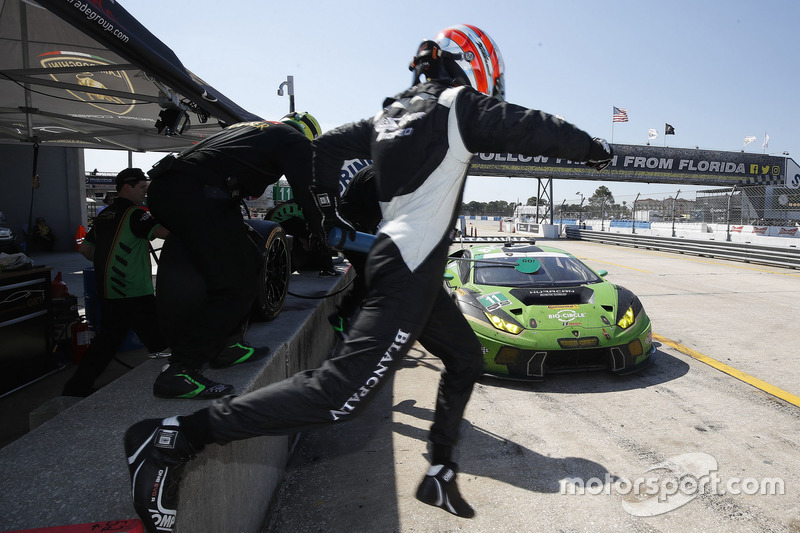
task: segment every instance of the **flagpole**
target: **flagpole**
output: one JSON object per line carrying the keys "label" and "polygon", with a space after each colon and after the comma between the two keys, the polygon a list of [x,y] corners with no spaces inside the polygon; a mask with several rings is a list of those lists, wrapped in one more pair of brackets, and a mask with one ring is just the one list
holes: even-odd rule
{"label": "flagpole", "polygon": [[614,106],[612,106],[612,126],[611,143],[613,146],[614,140]]}

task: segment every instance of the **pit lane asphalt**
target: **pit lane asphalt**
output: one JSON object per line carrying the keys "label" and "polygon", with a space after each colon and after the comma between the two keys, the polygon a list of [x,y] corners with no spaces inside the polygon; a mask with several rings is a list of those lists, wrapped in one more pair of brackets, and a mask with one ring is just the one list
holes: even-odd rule
{"label": "pit lane asphalt", "polygon": [[[432,417],[441,363],[416,344],[400,369],[357,420],[302,435],[264,532],[364,531],[423,532],[446,531],[795,532],[800,531],[800,504],[797,475],[800,470],[800,408],[676,349],[675,345],[686,347],[795,395],[800,395],[800,371],[795,361],[800,272],[689,256],[563,240],[553,244],[578,256],[594,268],[609,270],[607,279],[633,290],[641,299],[660,338],[652,366],[637,374],[619,377],[602,372],[556,375],[537,385],[483,378],[476,386],[462,426],[459,484],[462,494],[476,508],[477,516],[468,521],[416,501],[413,493],[427,466],[426,436]],[[491,233],[496,222],[478,229]],[[639,496],[632,487],[639,482]]]}

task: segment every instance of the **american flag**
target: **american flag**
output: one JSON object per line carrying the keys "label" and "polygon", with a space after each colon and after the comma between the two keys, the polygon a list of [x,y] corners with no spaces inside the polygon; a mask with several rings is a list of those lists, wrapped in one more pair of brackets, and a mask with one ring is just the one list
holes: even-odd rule
{"label": "american flag", "polygon": [[627,110],[616,107],[613,107],[613,111],[612,120],[614,122],[628,122]]}

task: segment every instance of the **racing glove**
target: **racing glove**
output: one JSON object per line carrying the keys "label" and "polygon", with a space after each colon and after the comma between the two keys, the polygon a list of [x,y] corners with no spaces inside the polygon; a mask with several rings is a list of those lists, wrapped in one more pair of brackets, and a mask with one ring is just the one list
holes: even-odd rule
{"label": "racing glove", "polygon": [[606,140],[599,138],[593,138],[589,153],[587,157],[586,166],[594,169],[600,171],[606,168],[611,163],[613,156],[613,151],[609,144]]}
{"label": "racing glove", "polygon": [[355,238],[356,232],[355,228],[339,213],[339,197],[335,193],[331,193],[319,191],[312,185],[311,190],[314,201],[322,217],[323,242],[328,242],[328,238],[332,231],[337,228],[341,230],[339,240],[335,243],[329,243],[336,249],[342,250],[344,245],[349,236],[351,240]]}

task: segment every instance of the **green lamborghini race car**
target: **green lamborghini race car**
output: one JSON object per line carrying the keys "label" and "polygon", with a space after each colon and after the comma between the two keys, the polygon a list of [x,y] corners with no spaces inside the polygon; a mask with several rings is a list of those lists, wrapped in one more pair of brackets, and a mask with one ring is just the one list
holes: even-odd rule
{"label": "green lamborghini race car", "polygon": [[483,347],[486,374],[517,380],[541,381],[548,373],[605,369],[617,374],[636,372],[648,364],[654,350],[650,321],[638,297],[629,290],[605,280],[606,271],[595,272],[574,256],[560,249],[544,246],[505,243],[479,246],[458,250],[450,255],[445,274],[445,286],[467,319]]}

